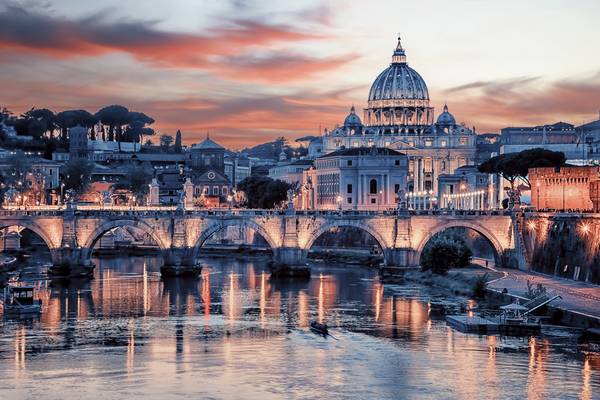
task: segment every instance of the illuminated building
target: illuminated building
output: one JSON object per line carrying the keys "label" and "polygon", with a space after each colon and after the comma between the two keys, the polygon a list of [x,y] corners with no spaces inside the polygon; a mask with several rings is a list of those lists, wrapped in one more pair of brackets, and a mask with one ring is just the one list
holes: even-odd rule
{"label": "illuminated building", "polygon": [[545,168],[534,168],[529,170],[529,180],[531,184],[531,198],[533,206],[537,209],[543,210],[547,209],[554,210],[592,210],[594,206],[590,197],[590,188],[593,182],[600,181],[600,167],[596,166],[567,166],[569,167]]}
{"label": "illuminated building", "polygon": [[408,175],[406,188],[408,192],[432,191],[437,195],[437,180],[439,175],[453,173],[458,167],[474,164],[476,148],[475,132],[462,124],[458,124],[446,105],[434,123],[434,110],[430,103],[428,88],[420,74],[408,65],[405,52],[399,38],[390,66],[377,76],[370,89],[367,106],[364,110],[364,123],[352,107],[342,126],[325,132],[321,142],[316,140],[309,148],[309,154],[315,155],[320,152],[324,154],[343,149],[366,147],[391,148],[406,154],[408,158]]}

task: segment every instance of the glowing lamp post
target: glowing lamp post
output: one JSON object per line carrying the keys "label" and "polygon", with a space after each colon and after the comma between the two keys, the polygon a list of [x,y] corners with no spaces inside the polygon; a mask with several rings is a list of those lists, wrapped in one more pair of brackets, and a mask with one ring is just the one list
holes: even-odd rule
{"label": "glowing lamp post", "polygon": [[539,210],[541,208],[540,205],[540,182],[538,181],[536,182],[537,200],[537,209]]}

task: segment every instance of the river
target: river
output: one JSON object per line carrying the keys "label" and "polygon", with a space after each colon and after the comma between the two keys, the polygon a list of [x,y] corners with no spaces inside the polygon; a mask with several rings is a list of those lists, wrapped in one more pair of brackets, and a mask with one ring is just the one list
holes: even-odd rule
{"label": "river", "polygon": [[[39,266],[26,268],[21,279],[35,282],[44,305],[41,317],[30,320],[3,319],[0,326],[0,399],[121,399],[125,398],[306,399],[412,399],[443,398],[470,399],[585,399],[600,398],[600,354],[597,347],[582,344],[558,330],[554,336],[529,338],[465,335],[447,327],[442,313],[431,308],[430,300],[456,307],[468,301],[413,284],[382,287],[374,270],[353,266],[314,264],[310,281],[270,281],[264,260],[239,261],[223,259],[205,259],[200,279],[161,281],[158,258],[126,257],[98,259],[94,280],[66,286],[48,281]],[[310,332],[308,325],[313,319],[329,323],[333,337],[324,338]]]}

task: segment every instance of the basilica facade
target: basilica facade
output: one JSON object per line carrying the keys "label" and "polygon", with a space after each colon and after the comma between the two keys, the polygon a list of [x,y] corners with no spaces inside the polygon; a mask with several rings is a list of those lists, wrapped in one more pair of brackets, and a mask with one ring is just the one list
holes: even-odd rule
{"label": "basilica facade", "polygon": [[[458,124],[446,105],[436,119],[434,109],[431,105],[427,86],[420,74],[408,65],[405,51],[399,38],[389,66],[377,76],[370,89],[367,104],[361,119],[353,105],[343,124],[331,130],[325,130],[324,135],[314,142],[309,152],[326,155],[340,150],[354,148],[389,148],[407,156],[407,178],[405,187],[385,198],[396,197],[398,192],[414,196],[428,196],[438,199],[438,176],[446,174],[451,174],[460,167],[474,164],[476,148],[476,133],[462,124]],[[357,181],[354,187],[359,187]]]}

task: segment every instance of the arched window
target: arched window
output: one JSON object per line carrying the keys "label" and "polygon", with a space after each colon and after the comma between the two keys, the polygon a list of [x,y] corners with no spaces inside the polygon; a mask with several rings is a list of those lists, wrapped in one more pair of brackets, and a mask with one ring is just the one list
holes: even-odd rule
{"label": "arched window", "polygon": [[377,180],[375,179],[371,179],[370,182],[370,194],[377,194],[378,189],[377,188]]}

